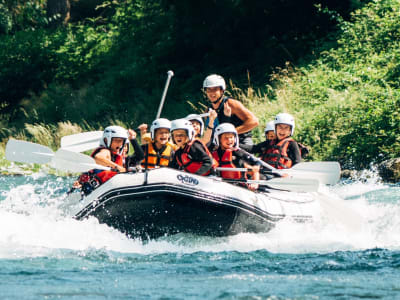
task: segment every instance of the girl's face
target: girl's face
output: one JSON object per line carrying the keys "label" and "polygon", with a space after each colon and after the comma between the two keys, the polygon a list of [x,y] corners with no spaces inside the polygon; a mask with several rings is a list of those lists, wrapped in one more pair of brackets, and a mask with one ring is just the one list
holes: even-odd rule
{"label": "girl's face", "polygon": [[111,144],[110,146],[110,150],[115,153],[119,153],[122,148],[123,148],[125,141],[125,139],[123,138],[112,138]]}
{"label": "girl's face", "polygon": [[219,138],[220,145],[223,150],[230,149],[234,148],[235,144],[235,137],[236,137],[234,133],[224,133],[220,135]]}
{"label": "girl's face", "polygon": [[130,144],[125,143],[123,149],[123,153],[122,153],[125,158],[128,154],[128,147],[129,149],[128,145]]}
{"label": "girl's face", "polygon": [[274,131],[272,130],[268,131],[265,133],[265,136],[267,140],[271,140],[275,139],[276,136]]}
{"label": "girl's face", "polygon": [[281,140],[290,136],[291,134],[291,126],[287,124],[277,124],[276,127],[276,134],[278,139]]}
{"label": "girl's face", "polygon": [[190,122],[191,122],[195,131],[195,135],[198,136],[200,135],[201,130],[201,126],[200,122],[199,122],[195,120],[191,120]]}
{"label": "girl's face", "polygon": [[166,144],[169,140],[170,135],[170,131],[166,128],[158,128],[155,132],[155,137],[154,139],[156,146],[160,147]]}
{"label": "girl's face", "polygon": [[173,139],[175,143],[178,147],[182,148],[186,145],[189,140],[188,136],[187,135],[185,130],[181,129],[177,129],[172,132]]}
{"label": "girl's face", "polygon": [[221,97],[223,94],[223,89],[222,91],[221,87],[208,87],[210,88],[206,88],[206,93],[207,97],[210,102],[214,102],[221,98]]}

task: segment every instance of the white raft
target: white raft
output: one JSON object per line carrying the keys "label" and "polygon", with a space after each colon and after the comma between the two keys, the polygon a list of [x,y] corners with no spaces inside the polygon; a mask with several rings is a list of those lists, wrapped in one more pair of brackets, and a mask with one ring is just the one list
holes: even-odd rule
{"label": "white raft", "polygon": [[69,205],[75,208],[73,212],[75,218],[79,220],[92,216],[96,217],[99,221],[115,228],[131,237],[140,237],[144,239],[149,239],[179,233],[190,233],[198,235],[219,236],[233,235],[242,232],[267,232],[279,221],[285,218],[298,222],[304,222],[311,221],[320,208],[317,191],[304,193],[269,189],[264,192],[253,192],[245,188],[222,181],[218,178],[199,176],[167,168],[161,168],[141,173],[134,173],[118,174],[86,196],[78,200],[72,193],[69,197]]}

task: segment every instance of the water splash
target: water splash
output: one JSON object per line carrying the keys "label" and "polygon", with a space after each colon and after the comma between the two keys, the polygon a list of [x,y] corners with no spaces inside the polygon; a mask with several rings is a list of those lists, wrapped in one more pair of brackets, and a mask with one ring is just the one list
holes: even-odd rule
{"label": "water splash", "polygon": [[369,174],[367,179],[343,182],[322,192],[335,201],[343,212],[348,211],[361,215],[364,221],[355,228],[350,228],[328,213],[312,223],[299,224],[288,220],[281,222],[271,232],[256,234],[244,233],[229,237],[217,238],[186,235],[177,235],[144,242],[138,239],[130,239],[112,228],[98,222],[94,217],[79,222],[70,217],[65,209],[64,196],[74,178],[63,178],[41,174],[35,174],[31,176],[10,177],[0,177],[1,192],[0,197],[0,258],[48,256],[59,256],[60,252],[77,251],[91,253],[95,251],[110,251],[141,254],[180,253],[237,251],[244,252],[263,250],[278,253],[291,253],[328,252],[346,250],[359,250],[375,248],[400,249],[400,206],[398,202],[400,198],[400,187],[382,184],[377,177]]}

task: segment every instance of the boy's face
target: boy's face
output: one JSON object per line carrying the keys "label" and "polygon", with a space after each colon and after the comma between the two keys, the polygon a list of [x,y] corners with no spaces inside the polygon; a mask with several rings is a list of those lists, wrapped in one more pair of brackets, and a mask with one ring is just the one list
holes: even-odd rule
{"label": "boy's face", "polygon": [[173,139],[176,145],[179,147],[183,148],[189,140],[188,136],[187,135],[185,130],[181,129],[177,129],[172,132]]}
{"label": "boy's face", "polygon": [[170,135],[170,131],[166,128],[158,128],[155,132],[155,136],[154,140],[157,146],[162,146],[166,144],[169,140]]}
{"label": "boy's face", "polygon": [[224,133],[219,136],[220,145],[223,150],[230,149],[234,148],[235,144],[235,134],[233,133]]}
{"label": "boy's face", "polygon": [[265,136],[267,140],[271,140],[275,139],[276,136],[274,131],[272,130],[268,131],[265,133]]}
{"label": "boy's face", "polygon": [[291,134],[291,126],[287,124],[277,124],[276,127],[276,132],[277,138],[280,140],[289,137]]}
{"label": "boy's face", "polygon": [[210,102],[214,102],[221,98],[221,97],[223,94],[223,89],[222,91],[221,87],[210,87],[205,89],[207,97]]}
{"label": "boy's face", "polygon": [[190,122],[191,122],[195,131],[195,135],[198,136],[196,135],[200,135],[201,127],[201,126],[200,122],[199,122],[195,120],[191,120]]}
{"label": "boy's face", "polygon": [[122,148],[123,148],[125,141],[125,139],[123,138],[112,138],[111,144],[110,147],[111,151],[115,153],[119,153]]}

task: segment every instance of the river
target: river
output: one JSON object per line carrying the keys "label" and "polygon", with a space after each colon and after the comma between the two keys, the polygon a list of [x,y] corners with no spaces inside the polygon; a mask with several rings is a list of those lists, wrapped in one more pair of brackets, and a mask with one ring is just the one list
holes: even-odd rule
{"label": "river", "polygon": [[357,228],[349,228],[337,222],[300,224],[283,221],[269,233],[243,234],[222,238],[200,237],[180,234],[151,241],[133,240],[92,218],[77,222],[68,215],[68,208],[62,201],[74,178],[53,176],[42,173],[20,176],[0,176],[0,299],[361,299],[400,299],[400,185],[391,185],[379,183],[377,175],[365,171],[366,176],[355,181],[342,181],[328,191],[344,199],[341,208],[356,212],[364,218]]}

